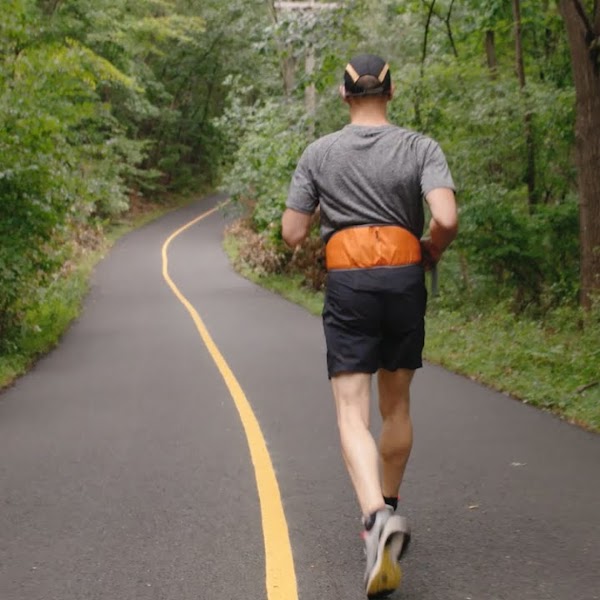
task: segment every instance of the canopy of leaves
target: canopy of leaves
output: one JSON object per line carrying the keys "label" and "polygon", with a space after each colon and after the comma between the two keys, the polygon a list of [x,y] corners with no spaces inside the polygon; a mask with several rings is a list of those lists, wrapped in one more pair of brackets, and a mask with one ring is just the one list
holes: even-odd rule
{"label": "canopy of leaves", "polygon": [[[572,160],[575,98],[565,29],[555,3],[542,0],[522,1],[522,28],[526,85],[523,89],[517,76],[513,14],[510,3],[494,0],[459,2],[452,0],[360,0],[339,3],[337,10],[277,11],[269,36],[258,44],[261,53],[278,54],[282,62],[294,62],[294,90],[286,96],[283,86],[277,96],[264,97],[251,91],[229,94],[229,107],[218,124],[223,129],[232,128],[236,132],[225,164],[226,185],[237,198],[256,201],[253,222],[258,231],[276,239],[279,232],[277,222],[296,161],[312,135],[310,114],[303,113],[305,89],[313,83],[319,91],[315,134],[319,136],[343,126],[348,115],[336,94],[346,60],[361,51],[382,54],[390,63],[397,92],[390,106],[390,121],[435,137],[444,148],[457,184],[463,231],[455,247],[462,265],[462,280],[465,287],[482,286],[490,296],[506,295],[518,310],[531,305],[537,310],[576,301],[578,289],[578,229],[575,173]],[[527,119],[530,123],[535,157],[535,206],[528,201],[528,156]],[[307,73],[303,60],[314,52],[317,66]]]}
{"label": "canopy of leaves", "polygon": [[[574,93],[565,31],[555,4],[546,0],[521,1],[526,87],[522,88],[515,74],[514,22],[510,4],[499,0],[347,0],[311,11],[277,9],[273,0],[205,0],[199,4],[185,0],[5,0],[0,25],[0,220],[0,340],[19,324],[22,313],[67,260],[78,229],[107,220],[127,208],[131,196],[221,181],[234,197],[252,205],[254,227],[276,245],[279,241],[279,220],[291,174],[304,147],[314,137],[342,127],[348,116],[336,93],[346,61],[354,52],[367,51],[383,54],[391,64],[396,90],[389,117],[398,124],[432,135],[443,145],[457,182],[464,233],[455,246],[461,262],[461,280],[466,288],[481,287],[516,299],[516,306],[546,306],[574,300],[577,293],[578,246],[573,149]],[[535,154],[536,206],[527,201],[527,119],[530,124]],[[314,86],[318,99],[315,113],[306,109],[304,94]]]}

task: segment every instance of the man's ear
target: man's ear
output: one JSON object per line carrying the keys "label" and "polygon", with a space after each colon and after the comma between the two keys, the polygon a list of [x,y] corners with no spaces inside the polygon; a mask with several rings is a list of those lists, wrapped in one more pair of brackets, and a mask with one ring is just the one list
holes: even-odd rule
{"label": "man's ear", "polygon": [[392,83],[389,94],[389,100],[391,101],[393,98],[395,93],[395,89],[396,89],[394,84]]}
{"label": "man's ear", "polygon": [[343,102],[348,103],[348,98],[345,87],[343,84],[339,86],[339,93],[341,98]]}

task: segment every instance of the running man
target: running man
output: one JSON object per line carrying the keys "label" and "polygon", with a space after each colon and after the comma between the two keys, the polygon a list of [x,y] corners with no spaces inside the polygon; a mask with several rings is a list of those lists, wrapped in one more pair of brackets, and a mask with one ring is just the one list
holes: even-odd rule
{"label": "running man", "polygon": [[[421,368],[427,294],[423,271],[434,266],[458,232],[454,185],[444,154],[437,143],[424,135],[392,125],[387,119],[387,105],[393,94],[389,65],[375,55],[359,55],[346,66],[340,93],[350,110],[350,124],[311,143],[303,153],[293,177],[282,222],[283,238],[293,248],[307,237],[313,213],[320,206],[322,236],[325,242],[328,277],[323,319],[327,350],[327,364],[335,401],[343,456],[363,515],[366,558],[365,588],[369,598],[384,597],[399,587],[401,576],[399,561],[411,538],[406,518],[396,515],[399,490],[412,446],[412,426],[409,409],[409,392],[415,369]],[[383,424],[378,448],[369,428],[371,377],[377,372],[379,403]],[[423,198],[427,201],[432,215],[429,239],[421,240],[425,222]]]}

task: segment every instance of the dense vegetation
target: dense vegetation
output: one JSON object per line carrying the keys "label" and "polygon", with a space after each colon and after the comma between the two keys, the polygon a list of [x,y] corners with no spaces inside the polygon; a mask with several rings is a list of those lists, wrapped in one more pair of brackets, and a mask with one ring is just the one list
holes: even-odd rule
{"label": "dense vegetation", "polygon": [[[392,121],[430,134],[443,144],[459,187],[462,233],[456,246],[461,258],[460,287],[511,294],[518,310],[531,306],[544,310],[565,302],[577,303],[579,285],[578,201],[572,151],[574,144],[575,95],[564,25],[555,4],[531,1],[522,7],[522,34],[525,86],[515,70],[514,20],[510,5],[503,2],[472,3],[422,2],[358,2],[351,9],[316,19],[311,13],[281,12],[276,28],[290,57],[300,59],[313,47],[318,59],[313,78],[322,94],[314,117],[317,136],[342,125],[347,116],[334,89],[348,53],[375,47],[391,61],[397,92],[390,116]],[[282,94],[252,103],[241,101],[239,88],[224,117],[238,125],[232,134],[233,163],[225,182],[236,198],[257,200],[252,219],[257,232],[267,231],[275,242],[280,232],[274,225],[283,207],[290,176],[298,156],[312,134],[304,104],[306,73],[296,72],[299,81],[289,98]],[[331,40],[330,31],[336,31],[340,39]]]}
{"label": "dense vegetation", "polygon": [[[259,273],[297,275],[317,289],[323,282],[318,233],[293,257],[281,245],[279,222],[290,178],[300,153],[311,139],[343,126],[348,116],[336,93],[344,66],[350,55],[363,50],[377,52],[389,60],[397,90],[390,114],[391,121],[430,134],[442,144],[459,187],[461,235],[443,263],[441,297],[432,305],[461,331],[486,314],[517,332],[535,324],[542,332],[568,330],[578,347],[577,363],[599,364],[600,319],[595,295],[599,287],[600,182],[595,165],[600,164],[600,110],[594,110],[600,98],[600,5],[592,0],[463,0],[349,0],[302,9],[308,3],[265,0],[202,0],[5,0],[0,31],[0,353],[12,353],[21,339],[41,326],[34,317],[81,247],[102,236],[103,227],[131,205],[170,191],[222,185],[249,214],[251,227],[243,254]],[[576,375],[572,388],[593,383],[600,377],[589,369]]]}
{"label": "dense vegetation", "polygon": [[[252,97],[257,88],[233,91],[223,119],[235,125],[224,183],[238,201],[252,208],[245,239],[237,230],[239,260],[278,289],[283,285],[276,277],[280,274],[320,289],[324,281],[320,247],[314,238],[292,256],[282,245],[278,223],[292,172],[300,152],[312,138],[343,126],[348,116],[335,90],[348,57],[359,50],[376,51],[389,59],[397,89],[390,113],[392,122],[433,135],[444,148],[459,188],[461,234],[442,264],[440,296],[430,305],[428,357],[528,400],[599,428],[600,318],[597,293],[600,277],[597,266],[584,278],[580,229],[594,230],[600,217],[600,193],[584,198],[575,149],[593,139],[592,125],[575,127],[582,94],[574,83],[566,18],[573,18],[570,3],[542,1],[514,2],[392,1],[345,3],[340,10],[278,10],[274,24],[284,76],[295,62],[295,81],[288,76],[278,95]],[[598,80],[597,56],[590,51],[589,65]],[[316,106],[310,102],[310,85],[315,84],[319,96]],[[592,2],[576,5],[591,16]],[[314,70],[303,61],[316,57]],[[584,212],[595,203],[595,212]],[[595,4],[597,22],[600,10]]]}
{"label": "dense vegetation", "polygon": [[223,138],[212,120],[222,113],[224,79],[246,71],[251,55],[244,35],[253,28],[259,14],[245,12],[249,4],[269,18],[265,3],[204,1],[200,7],[185,1],[157,0],[5,0],[0,21],[0,252],[0,352],[11,352],[27,330],[36,327],[26,315],[43,302],[54,281],[62,275],[80,246],[101,235],[102,226],[127,209],[133,197],[144,199],[164,191],[214,184],[223,150]]}

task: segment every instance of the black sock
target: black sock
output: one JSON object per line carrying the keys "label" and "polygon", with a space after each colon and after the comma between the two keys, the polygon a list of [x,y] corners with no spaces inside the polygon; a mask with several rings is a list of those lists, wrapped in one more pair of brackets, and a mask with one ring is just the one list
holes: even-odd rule
{"label": "black sock", "polygon": [[397,509],[398,503],[398,498],[396,497],[384,497],[384,501],[386,505],[391,506],[394,511]]}

